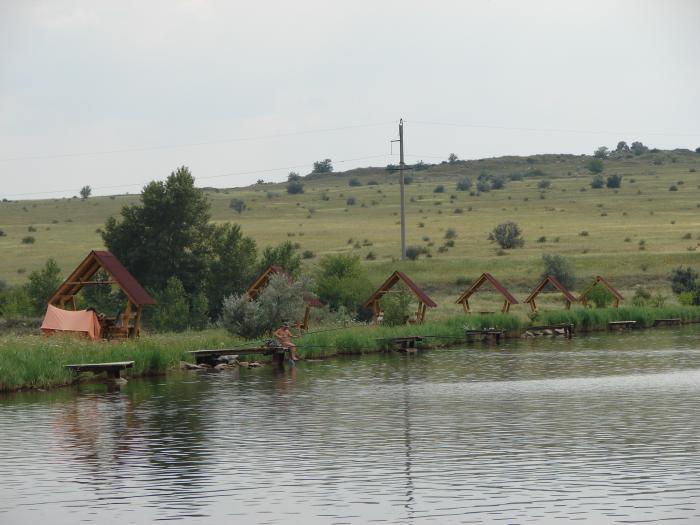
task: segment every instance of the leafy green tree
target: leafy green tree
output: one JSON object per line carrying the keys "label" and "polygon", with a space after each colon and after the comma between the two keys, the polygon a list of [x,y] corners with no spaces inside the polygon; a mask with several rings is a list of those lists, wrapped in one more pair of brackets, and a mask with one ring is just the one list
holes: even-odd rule
{"label": "leafy green tree", "polygon": [[510,249],[522,247],[524,245],[524,241],[520,227],[515,223],[510,221],[496,226],[489,236],[489,240],[497,242],[502,249]]}
{"label": "leafy green tree", "polygon": [[288,182],[286,190],[288,194],[304,194],[304,185],[301,181],[296,180]]}
{"label": "leafy green tree", "polygon": [[670,279],[672,291],[676,294],[680,294],[686,292],[692,292],[698,288],[698,272],[693,268],[689,266],[686,267],[680,266],[672,270],[669,279]]}
{"label": "leafy green tree", "polygon": [[329,173],[333,172],[332,160],[327,158],[321,161],[314,162],[313,166],[313,170],[312,172],[316,174]]}
{"label": "leafy green tree", "polygon": [[466,177],[464,177],[457,182],[456,189],[459,191],[468,191],[470,190],[472,186],[472,182],[470,178]]}
{"label": "leafy green tree", "polygon": [[288,175],[288,182],[299,181],[301,181],[302,178],[300,174],[292,171]]}
{"label": "leafy green tree", "polygon": [[152,307],[145,310],[146,319],[148,324],[154,329],[158,331],[171,331],[180,332],[186,330],[189,326],[190,309],[187,294],[182,283],[178,278],[173,276],[167,280],[166,284],[162,290],[154,293],[157,304]]}
{"label": "leafy green tree", "polygon": [[411,315],[411,306],[413,302],[413,295],[402,285],[395,287],[391,294],[385,295],[381,300],[381,307],[384,313],[383,324],[390,326],[396,326],[405,325],[408,321]]}
{"label": "leafy green tree", "polygon": [[631,144],[630,148],[631,152],[635,155],[640,155],[649,151],[649,148],[642,143],[643,142],[636,141]]}
{"label": "leafy green tree", "polygon": [[234,210],[239,214],[241,214],[246,208],[246,204],[244,200],[236,198],[232,199],[229,204],[229,207]]}
{"label": "leafy green tree", "polygon": [[28,288],[27,289],[32,305],[34,314],[39,315],[44,314],[47,308],[49,298],[55,292],[62,282],[60,275],[61,271],[56,262],[53,258],[49,258],[42,269],[31,272],[29,276]]}
{"label": "leafy green tree", "polygon": [[223,298],[232,294],[240,293],[245,290],[256,274],[257,247],[254,240],[243,235],[239,225],[226,223],[215,228],[213,232],[211,244],[211,253],[206,284],[209,312],[213,318],[217,318],[221,311]]}
{"label": "leafy green tree", "polygon": [[594,189],[598,189],[603,188],[605,184],[605,179],[602,177],[603,176],[599,174],[594,176],[591,182],[591,187]]}
{"label": "leafy green tree", "polygon": [[448,162],[451,164],[453,164],[458,161],[458,157],[455,153],[451,153],[448,158]]}
{"label": "leafy green tree", "polygon": [[171,174],[166,181],[153,181],[144,187],[139,203],[123,207],[120,221],[111,216],[107,221],[102,235],[105,245],[129,270],[143,285],[155,290],[163,290],[171,276],[180,281],[188,295],[193,295],[199,291],[207,271],[207,260],[213,226],[209,224],[210,206],[203,191],[194,187],[194,180],[188,168],[183,166]]}
{"label": "leafy green tree", "polygon": [[91,195],[92,190],[90,186],[86,185],[81,188],[80,193],[82,199],[84,200],[88,199]]}
{"label": "leafy green tree", "polygon": [[258,274],[272,265],[276,265],[281,267],[289,274],[296,277],[298,275],[301,265],[301,256],[295,252],[293,244],[288,240],[274,247],[266,247],[261,255],[261,259],[258,265]]}
{"label": "leafy green tree", "polygon": [[609,188],[621,188],[622,176],[617,174],[613,174],[613,175],[608,176],[606,180],[606,186]]}
{"label": "leafy green tree", "polygon": [[608,148],[604,146],[600,146],[600,147],[596,149],[594,153],[594,157],[602,159],[608,158],[609,154],[609,152]]}
{"label": "leafy green tree", "polygon": [[610,305],[614,298],[610,291],[605,287],[600,285],[596,285],[587,292],[585,296],[588,302],[593,305],[597,308],[604,308]]}
{"label": "leafy green tree", "polygon": [[[88,307],[93,307],[99,312],[105,313],[109,316],[115,316],[123,309],[126,299],[125,295],[119,289],[113,290],[112,284],[94,284],[92,285],[84,286],[81,291],[79,296],[81,303]],[[100,270],[93,276],[92,280],[97,281],[104,281],[109,280],[109,276],[104,271]]]}
{"label": "leafy green tree", "polygon": [[550,275],[554,277],[565,287],[570,290],[574,288],[576,279],[574,271],[566,258],[558,254],[543,254],[542,258],[544,265],[544,270],[541,276],[542,279]]}
{"label": "leafy green tree", "polygon": [[320,300],[332,310],[337,310],[342,307],[353,313],[358,311],[363,303],[369,296],[371,292],[371,284],[368,279],[359,257],[354,255],[337,254],[323,256],[319,262],[315,277],[316,286],[315,290]]}
{"label": "leafy green tree", "polygon": [[630,151],[629,147],[625,141],[619,141],[616,147],[615,151],[618,153],[626,153]]}
{"label": "leafy green tree", "polygon": [[601,173],[604,169],[604,165],[603,161],[599,158],[590,159],[586,165],[587,169],[592,173],[597,174]]}
{"label": "leafy green tree", "polygon": [[35,314],[34,306],[29,294],[27,285],[4,288],[0,293],[0,317],[7,319],[10,318],[34,316]]}

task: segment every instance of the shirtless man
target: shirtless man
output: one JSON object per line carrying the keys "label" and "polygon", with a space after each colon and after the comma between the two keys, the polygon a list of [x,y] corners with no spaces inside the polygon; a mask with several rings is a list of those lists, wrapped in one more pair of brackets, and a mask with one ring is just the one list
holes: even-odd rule
{"label": "shirtless man", "polygon": [[299,335],[293,336],[289,328],[289,323],[285,322],[282,326],[273,332],[273,334],[277,339],[280,345],[284,348],[289,349],[291,358],[292,360],[296,361],[299,359],[296,355],[296,346],[290,341],[294,337],[299,337]]}

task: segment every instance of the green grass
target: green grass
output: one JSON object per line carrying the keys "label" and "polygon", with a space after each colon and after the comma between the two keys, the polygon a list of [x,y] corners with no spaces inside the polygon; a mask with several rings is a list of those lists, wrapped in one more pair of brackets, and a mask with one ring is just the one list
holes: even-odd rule
{"label": "green grass", "polygon": [[[288,240],[299,244],[299,252],[310,250],[318,257],[328,253],[354,253],[364,258],[372,250],[377,260],[365,261],[373,283],[380,284],[393,269],[405,270],[418,284],[427,288],[441,306],[436,316],[451,317],[459,312],[450,304],[464,287],[456,284],[458,278],[472,279],[488,269],[519,297],[529,291],[542,271],[541,254],[560,253],[570,260],[579,278],[578,291],[596,274],[602,274],[626,292],[638,284],[669,293],[666,277],[673,266],[697,263],[700,228],[700,190],[694,170],[700,168],[700,155],[688,152],[666,151],[627,158],[606,160],[604,175],[622,174],[623,180],[621,189],[590,189],[591,175],[584,166],[591,157],[568,155],[542,155],[530,157],[507,157],[438,166],[414,173],[414,182],[407,187],[407,244],[429,247],[433,258],[405,262],[395,261],[399,251],[398,188],[395,174],[375,167],[305,179],[305,194],[287,195],[284,184],[266,184],[236,189],[208,190],[214,222],[236,222],[262,247]],[[126,196],[6,202],[0,203],[0,227],[7,235],[0,238],[0,279],[10,284],[23,282],[30,271],[41,266],[48,257],[56,257],[66,276],[89,250],[103,246],[97,229],[124,205],[135,202],[138,196]],[[481,171],[506,176],[536,169],[546,174],[508,182],[505,189],[472,196],[456,190],[457,180],[468,175],[474,182]],[[525,247],[497,256],[495,246],[486,240],[490,230],[499,222],[514,220],[524,229]],[[438,254],[448,227],[457,231],[454,247]],[[240,215],[228,207],[232,198],[244,199],[248,208]],[[35,244],[21,244],[31,225],[37,228]],[[541,200],[538,183],[545,178],[552,182]],[[348,180],[356,177],[365,185],[350,188]],[[437,184],[445,185],[445,193],[432,193]],[[355,197],[357,205],[345,205],[349,196]],[[315,265],[315,258],[303,262],[308,267]],[[675,183],[679,191],[667,191]]]}
{"label": "green grass", "polygon": [[114,343],[103,341],[94,343],[84,338],[58,335],[50,337],[38,336],[19,336],[11,335],[0,337],[0,392],[26,388],[46,388],[70,384],[76,380],[76,375],[65,369],[64,365],[69,364],[126,361],[135,360],[135,366],[126,374],[132,376],[162,374],[182,361],[192,361],[187,351],[205,348],[230,347],[241,343],[239,339],[217,329],[191,333],[149,335],[136,340]]}
{"label": "green grass", "polygon": [[537,318],[537,323],[546,324],[573,323],[577,330],[585,331],[606,330],[609,322],[618,321],[636,321],[636,327],[651,328],[655,319],[663,319],[680,318],[684,323],[700,321],[700,307],[686,306],[677,306],[673,305],[656,308],[648,307],[628,307],[595,309],[575,308],[571,310],[549,311],[541,313]]}

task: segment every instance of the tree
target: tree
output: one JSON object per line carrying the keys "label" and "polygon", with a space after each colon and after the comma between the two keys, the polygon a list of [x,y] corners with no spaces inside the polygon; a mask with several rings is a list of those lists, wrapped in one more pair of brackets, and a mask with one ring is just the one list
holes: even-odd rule
{"label": "tree", "polygon": [[187,167],[179,168],[164,181],[154,181],[145,186],[141,194],[139,203],[122,207],[120,222],[111,216],[107,221],[102,236],[106,247],[120,260],[139,282],[153,290],[163,290],[171,277],[176,277],[189,295],[193,295],[200,290],[207,271],[208,254],[213,226],[209,224],[210,206],[203,191],[194,187],[194,179]]}
{"label": "tree", "polygon": [[92,189],[91,191],[91,186],[87,185],[81,188],[80,193],[82,199],[84,200],[88,199],[91,195]]}
{"label": "tree", "polygon": [[540,278],[544,278],[550,275],[554,277],[566,288],[570,290],[575,286],[575,276],[574,272],[566,258],[558,254],[543,254],[542,258],[544,265],[544,270]]}
{"label": "tree", "polygon": [[696,153],[700,154],[700,147],[698,147],[695,149],[695,153]]}
{"label": "tree", "polygon": [[173,331],[178,332],[186,330],[189,326],[190,309],[187,294],[181,281],[177,277],[173,276],[168,279],[163,289],[154,293],[156,302],[154,306],[145,310],[147,323],[157,331]]}
{"label": "tree", "polygon": [[615,151],[618,153],[625,153],[629,152],[629,147],[625,141],[619,141],[617,145]]}
{"label": "tree", "polygon": [[609,152],[608,148],[604,146],[600,146],[600,147],[596,149],[594,153],[594,157],[602,159],[608,158],[609,154]]}
{"label": "tree", "polygon": [[649,151],[649,150],[650,149],[641,142],[637,141],[632,143],[630,147],[631,152],[636,156],[640,155]]}
{"label": "tree", "polygon": [[329,173],[333,172],[332,160],[327,158],[321,161],[316,161],[313,165],[313,169],[312,173],[318,174],[325,173]]}
{"label": "tree", "polygon": [[302,178],[300,174],[292,171],[288,175],[288,182],[296,181],[300,181]]}
{"label": "tree", "polygon": [[591,187],[594,189],[598,189],[602,188],[605,184],[605,180],[602,176],[602,175],[599,174],[594,176],[591,182]]}
{"label": "tree", "polygon": [[333,310],[337,310],[342,307],[351,312],[356,312],[361,308],[363,301],[371,294],[371,285],[367,277],[365,269],[361,264],[359,256],[338,254],[336,255],[326,255],[320,259],[315,278],[316,285],[315,290],[321,302],[327,305]]}
{"label": "tree", "polygon": [[680,294],[686,292],[692,292],[698,288],[698,272],[690,266],[686,267],[680,266],[672,270],[670,277],[672,291],[676,294]]}
{"label": "tree", "polygon": [[602,160],[598,158],[590,159],[586,165],[587,169],[592,173],[597,174],[601,173],[604,169],[604,164]]}
{"label": "tree", "polygon": [[290,281],[285,275],[271,275],[267,285],[254,301],[244,294],[227,296],[224,301],[222,321],[224,327],[232,333],[248,338],[258,337],[270,332],[285,322],[299,322],[304,310],[303,298],[310,284],[307,280]]}
{"label": "tree", "polygon": [[349,179],[348,184],[351,187],[357,187],[362,186],[362,183],[359,178],[355,177]]}
{"label": "tree", "polygon": [[448,162],[451,164],[453,164],[458,161],[458,157],[455,153],[451,153],[448,158]]}
{"label": "tree", "polygon": [[28,278],[29,281],[27,290],[31,301],[35,315],[43,315],[47,308],[48,300],[61,284],[60,275],[61,271],[56,262],[53,258],[49,258],[42,269],[31,272]]}
{"label": "tree", "polygon": [[287,193],[290,194],[303,194],[304,192],[304,184],[300,181],[290,181],[287,185]]}
{"label": "tree", "polygon": [[456,189],[459,191],[468,191],[470,190],[472,186],[472,182],[470,178],[466,177],[460,179],[457,183]]}
{"label": "tree", "polygon": [[521,236],[522,232],[520,228],[516,223],[511,221],[497,225],[489,236],[489,240],[497,242],[502,249],[511,249],[521,247],[524,245],[524,240]]}
{"label": "tree", "polygon": [[233,209],[239,214],[241,214],[246,208],[246,204],[244,200],[235,198],[230,200],[229,207]]}
{"label": "tree", "polygon": [[491,188],[495,190],[503,189],[505,186],[506,182],[504,177],[499,175],[498,175],[491,177]]}
{"label": "tree", "polygon": [[606,186],[609,188],[619,188],[621,187],[622,177],[621,175],[614,174],[609,176],[608,176],[606,180]]}
{"label": "tree", "polygon": [[286,241],[274,247],[266,247],[263,252],[258,267],[258,273],[262,272],[270,266],[274,265],[279,266],[285,270],[289,274],[296,277],[301,267],[301,259],[300,255],[296,254],[294,247],[290,241]]}
{"label": "tree", "polygon": [[211,253],[206,285],[209,312],[212,318],[218,318],[221,312],[224,297],[243,292],[256,275],[257,248],[254,240],[243,235],[239,225],[226,223],[216,227],[213,233],[211,244]]}

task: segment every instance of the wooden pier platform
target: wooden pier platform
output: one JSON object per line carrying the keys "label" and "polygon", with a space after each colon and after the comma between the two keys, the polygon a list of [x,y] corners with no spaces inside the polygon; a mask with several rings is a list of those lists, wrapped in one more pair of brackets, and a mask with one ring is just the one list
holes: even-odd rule
{"label": "wooden pier platform", "polygon": [[658,319],[654,320],[653,325],[654,327],[661,326],[671,326],[680,325],[682,320],[679,318],[671,318],[667,319]]}
{"label": "wooden pier platform", "polygon": [[406,336],[404,337],[397,337],[391,338],[387,340],[387,348],[390,350],[401,351],[406,352],[414,350],[417,350],[424,341],[425,338],[422,336]]}
{"label": "wooden pier platform", "polygon": [[491,344],[500,344],[501,338],[505,338],[505,330],[495,329],[481,329],[477,330],[469,329],[465,329],[465,338],[467,342],[482,341]]}
{"label": "wooden pier platform", "polygon": [[572,338],[574,330],[574,325],[570,323],[563,323],[561,324],[534,326],[527,327],[524,335],[527,337],[548,336],[557,336],[562,335],[568,338]]}
{"label": "wooden pier platform", "polygon": [[191,351],[187,352],[194,357],[197,364],[204,364],[214,365],[219,363],[219,357],[233,355],[247,355],[256,354],[269,356],[273,356],[278,363],[283,363],[290,349],[277,345],[267,345],[265,346],[239,348],[219,349],[204,349]]}
{"label": "wooden pier platform", "polygon": [[106,372],[108,377],[111,379],[120,379],[121,370],[134,367],[134,361],[124,361],[122,362],[94,363],[74,364],[64,365],[64,367],[77,373],[84,372],[91,372],[95,373]]}
{"label": "wooden pier platform", "polygon": [[636,321],[631,320],[629,321],[612,321],[608,323],[608,330],[626,330],[631,329],[636,327]]}

